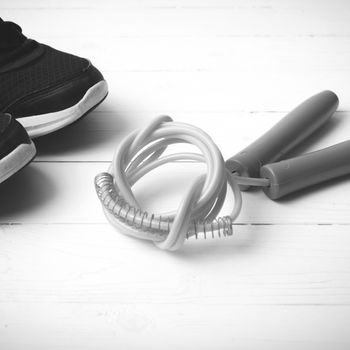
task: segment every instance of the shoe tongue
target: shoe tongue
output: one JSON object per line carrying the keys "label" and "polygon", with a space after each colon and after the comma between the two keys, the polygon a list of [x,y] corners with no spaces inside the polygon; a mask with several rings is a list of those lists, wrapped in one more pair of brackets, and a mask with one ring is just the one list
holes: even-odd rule
{"label": "shoe tongue", "polygon": [[16,49],[17,48],[23,44],[27,39],[22,33],[22,29],[16,24],[12,22],[7,22],[3,21],[0,17],[0,54],[2,53],[6,53]]}

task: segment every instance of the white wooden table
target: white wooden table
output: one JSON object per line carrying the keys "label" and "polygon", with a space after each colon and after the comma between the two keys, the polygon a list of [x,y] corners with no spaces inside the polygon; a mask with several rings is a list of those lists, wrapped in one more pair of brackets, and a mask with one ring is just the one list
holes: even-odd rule
{"label": "white wooden table", "polygon": [[[95,111],[79,123],[58,133],[37,140],[38,156],[32,164],[0,187],[0,350],[36,349],[350,349],[350,178],[345,178],[278,202],[271,201],[260,191],[243,194],[244,205],[232,238],[188,240],[181,252],[167,253],[148,243],[122,236],[107,223],[94,191],[93,178],[99,172],[106,170],[115,148],[123,136],[160,114],[168,114],[177,120],[194,124],[209,132],[227,158],[246,146],[304,99],[324,89],[332,89],[340,98],[339,110],[331,123],[298,151],[304,152],[321,148],[350,138],[350,2],[345,0],[320,1],[236,0],[102,0],[98,1],[82,0],[2,0],[0,4],[1,17],[20,23],[27,35],[59,49],[90,58],[106,77],[110,90],[109,98]],[[142,203],[154,210],[177,206],[188,176],[195,178],[196,172],[172,167],[167,181],[154,181],[150,175],[136,189]]]}

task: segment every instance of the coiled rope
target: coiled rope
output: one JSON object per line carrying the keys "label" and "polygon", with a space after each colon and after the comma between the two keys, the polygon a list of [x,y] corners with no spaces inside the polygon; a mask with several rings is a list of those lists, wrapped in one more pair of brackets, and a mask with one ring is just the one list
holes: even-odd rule
{"label": "coiled rope", "polygon": [[[239,214],[242,206],[242,197],[238,184],[248,184],[256,186],[267,186],[266,179],[241,178],[231,173],[226,169],[224,160],[220,151],[208,134],[196,127],[185,123],[174,122],[169,116],[162,116],[155,119],[144,129],[134,131],[122,141],[115,153],[113,160],[108,172],[97,175],[95,179],[96,190],[108,219],[117,229],[125,234],[138,238],[152,240],[159,248],[169,250],[176,250],[180,248],[186,238],[201,233],[216,232],[220,235],[232,234],[232,224]],[[141,178],[154,169],[167,163],[180,161],[192,161],[206,163],[206,173],[198,177],[185,195],[176,211],[166,213],[150,214],[143,210],[132,192],[132,186]],[[201,153],[180,152],[168,155],[162,155],[168,146],[176,143],[187,143],[197,146]],[[225,200],[227,192],[227,183],[232,190],[234,197],[234,205],[229,215],[217,218]]]}

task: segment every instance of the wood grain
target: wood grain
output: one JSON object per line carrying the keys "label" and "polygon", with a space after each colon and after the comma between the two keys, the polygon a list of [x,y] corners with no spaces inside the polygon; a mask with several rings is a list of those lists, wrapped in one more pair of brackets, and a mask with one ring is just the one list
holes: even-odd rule
{"label": "wood grain", "polygon": [[350,242],[347,227],[321,226],[242,226],[236,228],[234,237],[218,240],[190,240],[181,252],[170,254],[159,250],[150,243],[138,241],[118,234],[108,224],[84,225],[46,225],[2,226],[0,233],[0,284],[0,311],[2,326],[0,330],[0,344],[4,348],[46,348],[52,345],[56,349],[66,348],[111,349],[117,347],[143,349],[145,344],[157,349],[168,343],[170,347],[181,346],[187,349],[213,349],[213,342],[222,349],[239,348],[293,348],[347,349],[350,340],[347,330],[350,298],[349,287],[349,256]]}
{"label": "wood grain", "polygon": [[[269,349],[346,350],[350,348],[349,324],[350,319],[350,180],[346,177],[308,190],[278,202],[270,201],[260,190],[243,194],[243,209],[234,226],[234,236],[224,239],[191,239],[176,254],[159,251],[153,244],[123,236],[107,223],[94,191],[93,178],[97,173],[107,170],[114,151],[121,139],[130,132],[145,125],[156,115],[167,114],[178,120],[199,126],[210,134],[225,158],[232,156],[268,129],[305,98],[324,89],[334,90],[340,98],[339,110],[328,124],[291,155],[317,150],[350,138],[350,47],[349,2],[344,0],[296,1],[260,0],[69,0],[1,0],[0,7],[2,19],[18,22],[26,35],[59,49],[90,58],[108,80],[110,93],[106,101],[86,118],[73,126],[36,140],[38,155],[32,164],[0,186],[0,350],[49,349]],[[175,209],[188,185],[202,171],[201,167],[176,164],[154,172],[134,187],[143,206],[150,211]],[[224,210],[229,210],[233,200],[229,197]]]}

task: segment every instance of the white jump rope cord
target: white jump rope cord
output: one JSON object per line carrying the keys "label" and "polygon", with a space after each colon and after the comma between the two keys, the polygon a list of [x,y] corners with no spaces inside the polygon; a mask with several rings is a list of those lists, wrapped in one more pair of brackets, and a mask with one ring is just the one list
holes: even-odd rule
{"label": "white jump rope cord", "polygon": [[[238,184],[257,186],[268,186],[268,180],[238,177],[231,173],[226,169],[224,160],[220,151],[208,134],[198,128],[188,124],[175,122],[168,116],[161,116],[152,121],[146,128],[134,131],[122,141],[115,153],[113,161],[107,173],[99,174],[95,180],[97,193],[102,203],[107,218],[117,229],[125,234],[139,238],[151,240],[161,249],[176,250],[180,248],[186,238],[199,233],[216,232],[220,235],[232,234],[232,224],[239,214],[242,206],[242,197]],[[206,174],[199,176],[184,197],[177,210],[172,212],[156,214],[149,214],[142,209],[134,195],[131,188],[139,179],[152,170],[164,164],[179,161],[193,161],[206,163]],[[161,157],[168,145],[176,143],[188,143],[197,146],[202,154],[192,153],[177,153]],[[234,195],[234,207],[228,216],[217,218],[225,200],[227,191],[228,183]]]}

